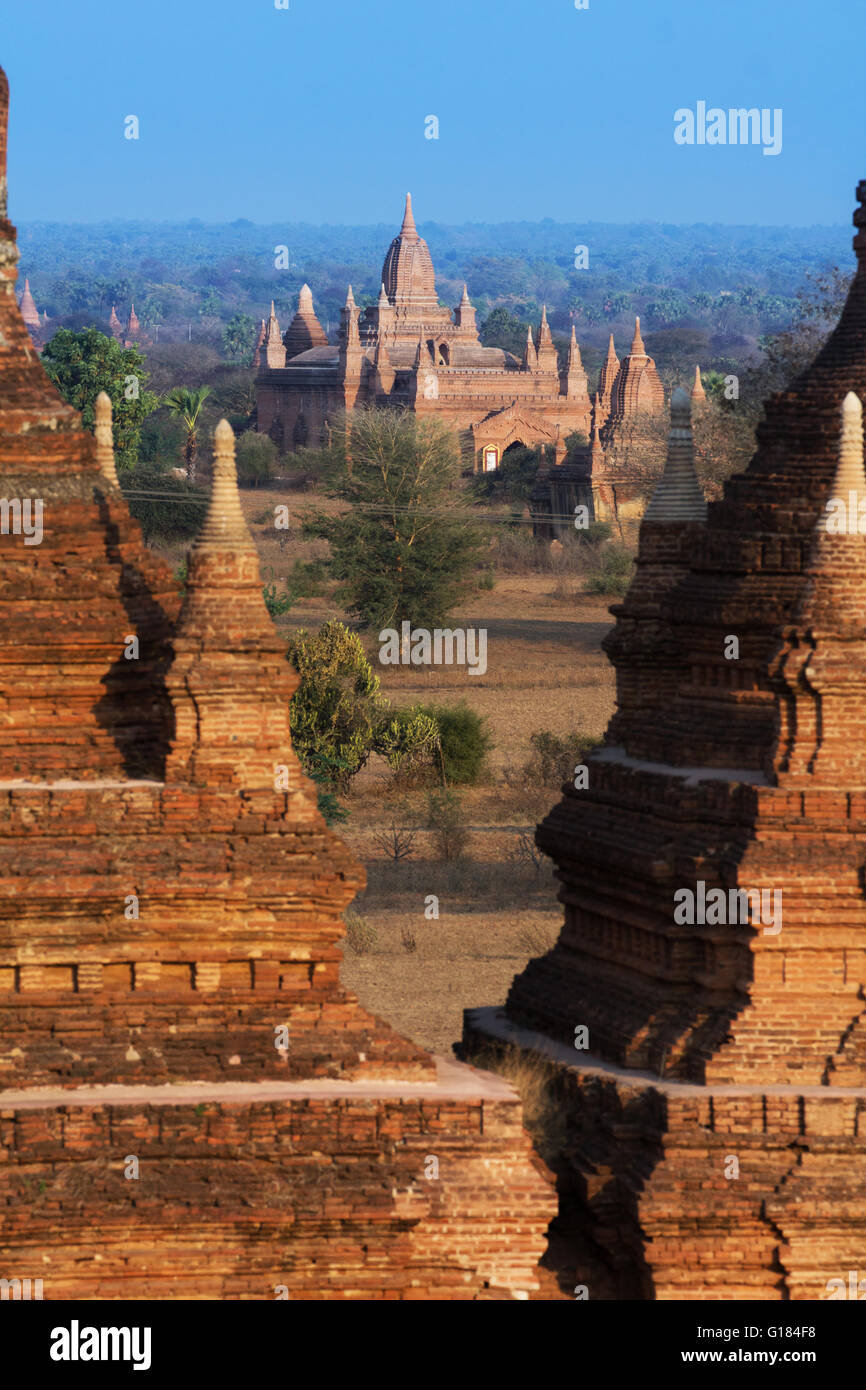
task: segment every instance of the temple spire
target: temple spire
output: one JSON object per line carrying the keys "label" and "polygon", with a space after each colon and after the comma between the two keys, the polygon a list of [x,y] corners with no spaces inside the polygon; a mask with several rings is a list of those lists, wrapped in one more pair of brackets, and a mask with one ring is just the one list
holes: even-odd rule
{"label": "temple spire", "polygon": [[25,283],[19,306],[23,320],[30,328],[39,327],[40,320],[38,311],[30,287],[29,278],[25,277]]}
{"label": "temple spire", "polygon": [[533,371],[537,370],[537,356],[535,346],[533,340],[531,326],[527,327],[527,339],[524,351],[523,360],[523,366],[524,370]]}
{"label": "temple spire", "polygon": [[279,322],[276,313],[273,299],[270,305],[270,311],[262,345],[264,354],[265,365],[269,368],[281,368],[285,366],[286,360],[286,350],[282,341]]}
{"label": "temple spire", "polygon": [[644,522],[659,523],[684,522],[705,522],[707,513],[706,502],[695,471],[690,399],[683,387],[677,387],[672,393],[670,407],[670,425],[667,456],[663,474],[654,491],[643,518]]}
{"label": "temple spire", "polygon": [[296,786],[298,772],[289,734],[288,702],[298,681],[285,660],[285,649],[264,604],[258,553],[243,514],[237,485],[234,433],[224,418],[214,432],[213,486],[204,525],[189,553],[186,594],[172,645],[176,656],[165,680],[175,711],[175,735],[167,766],[167,775],[193,784],[245,786],[274,789],[274,764],[286,764]]}
{"label": "temple spire", "polygon": [[636,316],[634,334],[630,350],[630,355],[647,355],[640,331],[640,318]]}
{"label": "temple spire", "polygon": [[234,432],[227,420],[221,419],[214,431],[213,483],[210,501],[203,525],[196,542],[195,550],[227,549],[236,554],[241,551],[257,553],[241,508],[236,473]]}
{"label": "temple spire", "polygon": [[412,207],[411,194],[407,191],[403,221],[401,227],[400,236],[405,239],[419,240],[418,234],[414,219]]}
{"label": "temple spire", "polygon": [[696,364],[694,382],[691,391],[691,397],[692,401],[702,401],[706,399],[706,392],[702,383],[700,366]]}
{"label": "temple spire", "polygon": [[114,486],[120,486],[116,469],[113,444],[112,421],[112,407],[110,398],[105,391],[100,391],[95,399],[94,410],[95,425],[94,430],[96,459],[103,477]]}
{"label": "temple spire", "polygon": [[[816,541],[813,553],[813,564],[820,566],[822,560],[832,558],[839,549],[839,536],[861,536],[866,534],[866,475],[864,471],[863,410],[861,401],[854,391],[849,391],[842,402],[838,457],[830,498],[825,509],[819,514],[815,529]],[[844,520],[835,515],[841,510]]]}

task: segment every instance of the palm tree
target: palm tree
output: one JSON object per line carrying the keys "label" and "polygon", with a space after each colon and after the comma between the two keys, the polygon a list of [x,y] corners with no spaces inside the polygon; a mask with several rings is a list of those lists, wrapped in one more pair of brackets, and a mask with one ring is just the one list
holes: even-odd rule
{"label": "palm tree", "polygon": [[197,426],[198,418],[204,403],[211,390],[210,386],[202,386],[195,389],[180,387],[173,388],[163,399],[163,403],[174,416],[182,420],[187,432],[184,454],[188,478],[193,481],[195,473],[195,458],[197,450]]}

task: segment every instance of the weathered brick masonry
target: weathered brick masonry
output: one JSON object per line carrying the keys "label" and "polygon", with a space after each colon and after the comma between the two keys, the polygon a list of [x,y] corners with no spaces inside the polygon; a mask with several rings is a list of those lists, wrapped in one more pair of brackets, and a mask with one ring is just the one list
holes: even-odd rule
{"label": "weathered brick masonry", "polygon": [[[294,1298],[477,1298],[523,1296],[532,1288],[554,1202],[549,1176],[530,1147],[514,1092],[484,1073],[433,1059],[373,1016],[339,983],[341,912],[363,884],[363,870],[326,826],[291,746],[288,706],[297,681],[263,603],[257,556],[238,501],[232,432],[224,421],[216,431],[213,495],[182,594],[165,566],[146,550],[117,485],[107,396],[98,401],[95,440],[48,383],[14,300],[17,250],[5,203],[6,79],[0,77],[0,494],[43,511],[40,540],[10,524],[0,540],[0,1278],[43,1278],[44,1298],[272,1298],[280,1285]],[[134,1156],[140,1175],[124,1175]]]}
{"label": "weathered brick masonry", "polygon": [[[564,1084],[576,1139],[560,1180],[566,1208],[600,1253],[586,1280],[598,1296],[614,1296],[637,1282],[644,1297],[826,1298],[827,1281],[866,1265],[866,820],[866,537],[857,530],[857,501],[866,506],[861,404],[866,389],[866,208],[855,213],[858,270],[839,325],[812,366],[767,405],[755,455],[746,472],[729,480],[722,501],[705,506],[693,470],[688,396],[675,392],[667,468],[641,525],[637,573],[604,645],[616,668],[618,706],[602,749],[588,759],[588,786],[567,786],[537,836],[557,865],[566,919],[555,947],[514,980],[506,1007],[507,1021],[572,1048]],[[781,896],[778,927],[764,917],[676,920],[675,893],[755,890]],[[828,501],[854,498],[853,529],[839,535],[828,527]],[[467,1020],[471,1040],[497,1031],[487,1014]],[[586,1027],[596,1074],[573,1047],[580,1027]],[[724,1177],[728,1155],[739,1159],[740,1177]]]}

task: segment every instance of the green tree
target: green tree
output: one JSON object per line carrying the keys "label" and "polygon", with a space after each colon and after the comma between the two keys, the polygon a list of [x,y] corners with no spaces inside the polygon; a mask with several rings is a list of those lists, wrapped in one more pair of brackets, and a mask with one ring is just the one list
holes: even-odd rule
{"label": "green tree", "polygon": [[257,486],[260,482],[267,481],[274,476],[278,454],[277,448],[274,442],[268,435],[251,430],[247,430],[238,437],[236,447],[236,458],[239,481]]}
{"label": "green tree", "polygon": [[210,393],[210,387],[203,386],[196,388],[176,387],[165,396],[163,403],[173,415],[181,421],[186,431],[184,455],[188,478],[193,481],[195,474],[195,462],[198,444],[197,434],[199,417],[205,400]]}
{"label": "green tree", "polygon": [[156,539],[166,542],[191,541],[197,534],[202,524],[209,496],[203,489],[188,481],[175,475],[155,462],[147,462],[126,471],[121,478],[123,492],[131,513],[141,526],[144,540],[149,546]]}
{"label": "green tree", "polygon": [[92,429],[94,424],[94,402],[100,391],[106,391],[112,401],[113,435],[118,471],[134,467],[137,460],[142,423],[159,404],[157,396],[145,389],[148,378],[143,354],[135,347],[125,348],[93,327],[78,331],[60,328],[45,347],[42,358],[45,370],[65,400],[81,413],[83,425]]}
{"label": "green tree", "polygon": [[347,503],[350,509],[336,517],[319,514],[304,525],[306,533],[328,539],[332,553],[332,572],[339,582],[337,597],[364,627],[398,627],[405,619],[431,628],[440,625],[452,608],[476,587],[475,572],[480,566],[483,541],[467,512],[467,497],[459,485],[461,463],[456,442],[440,419],[366,407],[336,420],[328,447],[314,455],[328,494]]}
{"label": "green tree", "polygon": [[289,643],[288,657],[301,679],[291,704],[292,744],[307,772],[321,782],[325,776],[343,793],[374,751],[382,753],[396,769],[422,745],[435,740],[435,725],[427,718],[411,720],[393,713],[389,703],[380,692],[380,680],[373,672],[359,638],[338,621],[327,621],[317,635],[300,630]]}
{"label": "green tree", "polygon": [[231,317],[223,331],[221,340],[223,353],[228,358],[240,364],[251,365],[256,339],[256,324],[248,314],[238,312]]}
{"label": "green tree", "polygon": [[495,308],[481,326],[479,336],[483,345],[500,348],[522,358],[527,336],[527,324],[504,307],[500,306]]}

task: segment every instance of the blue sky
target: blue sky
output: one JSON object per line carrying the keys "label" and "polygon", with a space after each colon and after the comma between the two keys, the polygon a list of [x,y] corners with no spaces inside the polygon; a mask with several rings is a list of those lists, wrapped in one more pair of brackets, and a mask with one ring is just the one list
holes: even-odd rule
{"label": "blue sky", "polygon": [[[11,82],[10,214],[15,221],[131,218],[371,223],[398,219],[404,192],[411,189],[419,221],[579,220],[809,224],[849,223],[856,181],[866,175],[861,61],[866,33],[866,0],[724,0],[692,4],[671,0],[592,0],[579,12],[572,0],[294,0],[278,11],[273,0],[28,0],[4,12],[0,56]],[[753,146],[679,146],[673,141],[674,111],[704,100],[708,106],[782,108],[783,150],[774,157]],[[124,139],[124,117],[140,119],[140,140]],[[439,140],[425,139],[425,117],[438,116]]]}

